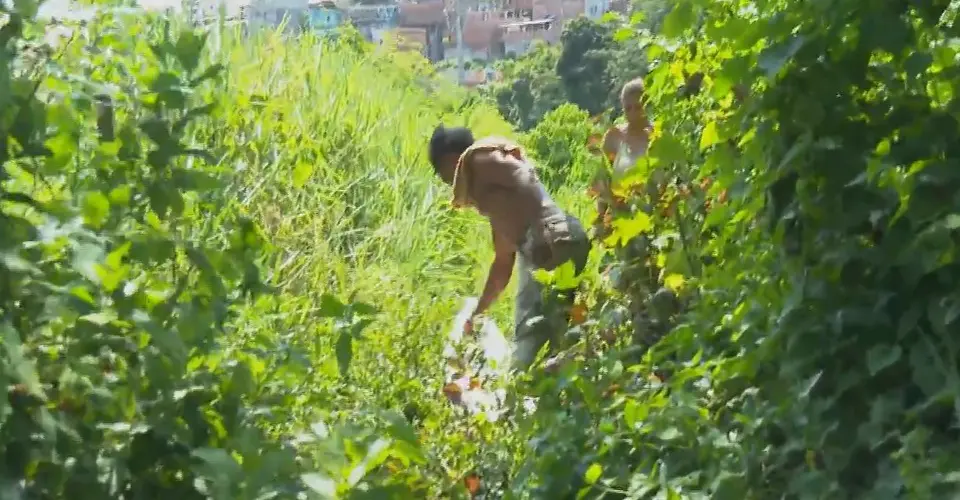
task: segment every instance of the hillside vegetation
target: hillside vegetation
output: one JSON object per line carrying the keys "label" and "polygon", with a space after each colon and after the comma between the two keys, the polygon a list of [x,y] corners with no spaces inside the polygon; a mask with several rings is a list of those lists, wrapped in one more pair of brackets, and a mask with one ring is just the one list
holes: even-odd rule
{"label": "hillside vegetation", "polygon": [[425,157],[425,145],[436,124],[470,124],[477,132],[510,135],[509,127],[490,108],[464,102],[464,93],[433,77],[421,57],[372,52],[353,33],[333,43],[305,36],[295,42],[269,33],[243,40],[227,29],[207,35],[167,20],[109,10],[59,43],[49,56],[28,8],[12,13],[5,32],[10,63],[4,70],[4,107],[14,119],[4,124],[3,263],[4,376],[12,393],[3,414],[4,485],[29,497],[60,498],[77,490],[86,499],[179,495],[189,498],[291,498],[298,491],[362,488],[365,469],[381,479],[396,476],[378,467],[389,454],[405,466],[394,482],[427,497],[449,496],[472,467],[473,447],[442,395],[443,360],[440,355],[449,322],[464,297],[475,294],[490,257],[488,227],[474,214],[453,213]]}
{"label": "hillside vegetation", "polygon": [[[648,156],[617,188],[632,210],[611,222],[612,235],[592,255],[562,361],[515,380],[509,393],[539,398],[535,411],[523,412],[513,397],[510,414],[495,423],[458,414],[444,398],[443,345],[451,318],[465,296],[476,294],[491,256],[487,226],[477,214],[453,212],[424,155],[429,134],[438,123],[471,125],[478,134],[513,135],[494,107],[439,79],[419,56],[371,49],[348,29],[335,42],[262,33],[246,39],[221,26],[207,33],[140,12],[106,11],[53,47],[45,43],[33,1],[0,7],[0,375],[8,396],[0,405],[0,498],[101,499],[487,498],[946,499],[957,493],[958,346],[952,333],[957,324],[957,98],[960,79],[955,8],[944,2],[864,3],[676,2],[667,7],[641,2],[654,21],[622,20],[601,41],[636,45],[649,68],[647,92],[656,130]],[[562,205],[590,222],[595,215],[582,189],[598,166],[585,145],[597,125],[573,104],[542,103],[577,90],[570,87],[524,103],[522,141],[541,164],[542,174]],[[509,299],[492,313],[501,325],[511,324]],[[639,257],[620,251],[630,241],[642,243]],[[559,68],[557,78],[579,75],[573,65]],[[548,71],[551,54],[536,59]],[[731,89],[750,88],[742,100]]]}

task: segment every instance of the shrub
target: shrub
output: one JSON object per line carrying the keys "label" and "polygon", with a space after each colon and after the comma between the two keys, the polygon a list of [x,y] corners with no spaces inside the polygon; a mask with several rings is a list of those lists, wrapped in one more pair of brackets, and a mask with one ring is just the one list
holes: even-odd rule
{"label": "shrub", "polygon": [[195,134],[199,127],[224,127],[225,121],[210,116],[216,105],[209,90],[221,82],[223,67],[204,58],[205,34],[152,18],[135,22],[133,15],[104,11],[85,27],[73,25],[69,40],[53,47],[42,40],[43,26],[34,22],[32,2],[17,3],[2,31],[4,57],[0,58],[0,107],[7,119],[0,123],[0,227],[2,255],[0,262],[0,324],[3,380],[8,394],[2,406],[0,443],[5,459],[1,483],[7,497],[50,498],[114,498],[178,496],[189,498],[252,498],[264,495],[294,495],[302,489],[293,447],[267,438],[260,429],[259,386],[267,358],[230,344],[237,309],[264,290],[258,260],[265,243],[254,222],[238,213],[226,210],[221,188],[230,177]]}
{"label": "shrub", "polygon": [[[685,305],[666,338],[647,350],[622,345],[599,356],[570,364],[552,381],[533,387],[542,397],[537,413],[527,425],[539,446],[530,452],[513,491],[551,496],[662,498],[937,498],[954,494],[958,451],[954,427],[958,352],[952,333],[958,275],[954,257],[957,235],[952,206],[958,194],[955,106],[957,50],[948,37],[957,13],[944,2],[875,5],[843,0],[830,4],[792,3],[755,9],[721,3],[677,2],[663,21],[661,35],[647,47],[654,66],[647,78],[648,94],[659,118],[647,160],[622,185],[635,211],[613,223],[617,241],[649,234],[647,266],[658,266],[663,285],[673,280]],[[678,91],[691,73],[704,74],[702,92],[685,100]],[[740,106],[733,90],[740,83],[752,89]]]}
{"label": "shrub", "polygon": [[588,114],[570,103],[566,103],[547,113],[539,123],[522,137],[523,143],[531,154],[538,162],[540,178],[548,188],[553,191],[565,186],[578,186],[585,190],[597,166],[594,158],[587,149],[592,130],[592,125]]}

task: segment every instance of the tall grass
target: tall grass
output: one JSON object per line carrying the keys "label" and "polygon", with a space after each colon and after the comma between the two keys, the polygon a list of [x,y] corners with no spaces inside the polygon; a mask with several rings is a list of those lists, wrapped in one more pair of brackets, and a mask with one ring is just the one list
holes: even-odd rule
{"label": "tall grass", "polygon": [[[492,256],[488,224],[477,214],[451,211],[448,188],[437,180],[426,157],[427,141],[438,123],[470,125],[478,135],[512,135],[511,129],[495,110],[481,103],[464,104],[465,92],[432,76],[421,56],[360,48],[347,36],[337,43],[306,36],[294,40],[266,32],[244,40],[226,31],[212,56],[229,68],[228,88],[216,90],[228,128],[210,131],[206,141],[218,149],[235,175],[232,195],[240,208],[258,221],[275,248],[268,266],[280,297],[243,313],[238,338],[250,340],[260,335],[282,335],[303,350],[302,371],[288,381],[297,390],[278,411],[289,413],[290,431],[320,418],[356,421],[363,412],[383,408],[400,410],[421,420],[421,437],[431,457],[431,471],[444,474],[427,480],[432,489],[463,476],[478,451],[476,442],[454,437],[463,430],[443,400],[443,346],[447,327],[463,297],[478,294]],[[355,346],[347,377],[338,374],[334,334],[329,323],[317,317],[324,292],[373,304],[383,312]],[[513,285],[492,313],[502,325],[509,326]]]}

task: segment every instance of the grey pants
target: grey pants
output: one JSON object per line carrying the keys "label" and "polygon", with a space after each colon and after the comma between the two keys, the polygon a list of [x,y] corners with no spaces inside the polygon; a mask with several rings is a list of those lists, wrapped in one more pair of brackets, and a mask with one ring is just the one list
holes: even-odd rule
{"label": "grey pants", "polygon": [[[550,341],[551,348],[555,348],[566,332],[568,308],[573,304],[574,292],[557,294],[551,291],[545,295],[544,286],[535,279],[533,274],[537,267],[525,252],[519,252],[517,258],[518,285],[515,306],[514,368],[525,369],[532,364],[543,345]],[[580,222],[572,216],[568,216],[568,223],[576,241],[562,250],[567,261],[573,260],[577,274],[582,272],[586,264],[590,249],[589,239]]]}

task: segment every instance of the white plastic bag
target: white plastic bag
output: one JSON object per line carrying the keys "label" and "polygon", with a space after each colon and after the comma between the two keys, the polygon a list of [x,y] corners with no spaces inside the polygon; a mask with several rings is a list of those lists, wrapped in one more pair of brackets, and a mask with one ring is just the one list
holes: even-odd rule
{"label": "white plastic bag", "polygon": [[486,318],[477,318],[473,328],[479,328],[475,339],[464,339],[465,326],[476,306],[477,298],[466,298],[464,305],[455,318],[448,334],[448,341],[443,354],[447,360],[447,384],[443,389],[450,400],[463,407],[471,414],[484,413],[489,421],[497,421],[501,413],[506,394],[503,388],[491,390],[485,387],[502,385],[509,373],[511,352],[510,344],[494,322]]}

